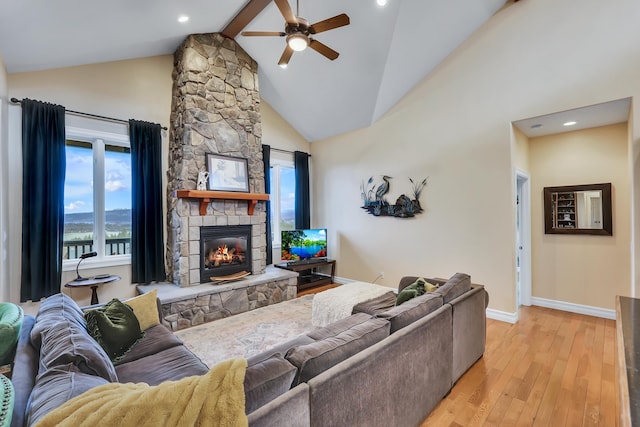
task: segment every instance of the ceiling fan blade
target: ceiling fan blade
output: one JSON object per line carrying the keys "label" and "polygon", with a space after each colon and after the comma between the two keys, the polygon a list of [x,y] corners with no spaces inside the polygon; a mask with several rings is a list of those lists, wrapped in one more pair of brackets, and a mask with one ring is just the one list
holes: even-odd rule
{"label": "ceiling fan blade", "polygon": [[311,34],[315,34],[350,24],[350,19],[345,13],[338,15],[313,24],[309,27],[309,31]]}
{"label": "ceiling fan blade", "polygon": [[331,60],[335,60],[339,55],[339,53],[322,43],[316,40],[312,39],[309,45],[309,47],[313,49],[327,58]]}
{"label": "ceiling fan blade", "polygon": [[278,63],[279,66],[286,66],[289,62],[294,52],[292,48],[287,45]]}
{"label": "ceiling fan blade", "polygon": [[252,31],[246,31],[241,33],[242,36],[281,36],[281,37],[286,35],[286,33],[282,32],[272,32]]}
{"label": "ceiling fan blade", "polygon": [[274,0],[281,13],[285,19],[288,24],[297,25],[298,23],[297,19],[290,6],[287,0]]}
{"label": "ceiling fan blade", "polygon": [[271,3],[271,0],[250,0],[243,8],[229,23],[221,32],[222,35],[229,38],[235,38],[240,32],[244,28],[269,4]]}

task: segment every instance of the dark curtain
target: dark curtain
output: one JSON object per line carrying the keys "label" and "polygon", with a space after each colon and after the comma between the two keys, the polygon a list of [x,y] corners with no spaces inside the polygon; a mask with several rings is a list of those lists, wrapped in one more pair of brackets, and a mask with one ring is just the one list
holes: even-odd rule
{"label": "dark curtain", "polygon": [[[270,201],[266,201],[266,264],[269,265],[273,263],[272,244],[271,218]],[[270,171],[270,146],[262,144],[262,149],[264,168],[265,192],[267,194],[271,194]]]}
{"label": "dark curtain", "polygon": [[163,218],[161,170],[161,125],[135,120],[130,120],[129,125],[131,152],[132,178],[132,230],[131,247],[132,283],[149,283],[153,281],[161,281],[166,279],[164,256]]}
{"label": "dark curtain", "polygon": [[22,146],[23,168],[22,223],[21,301],[38,301],[43,298],[60,292],[62,265],[64,219],[64,185],[66,165],[65,148],[65,107],[27,99],[23,99],[21,103],[22,109]]}
{"label": "dark curtain", "polygon": [[296,229],[306,229],[310,228],[310,205],[309,182],[309,154],[295,150],[294,155],[295,179],[296,190],[295,188],[295,225]]}

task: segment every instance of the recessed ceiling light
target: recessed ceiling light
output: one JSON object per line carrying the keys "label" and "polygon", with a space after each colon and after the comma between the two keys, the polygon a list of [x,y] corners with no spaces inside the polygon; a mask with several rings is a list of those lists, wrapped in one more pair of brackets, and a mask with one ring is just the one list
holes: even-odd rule
{"label": "recessed ceiling light", "polygon": [[387,0],[376,0],[378,5],[382,7],[386,5],[387,4]]}
{"label": "recessed ceiling light", "polygon": [[539,128],[543,127],[543,124],[538,123],[538,124],[531,125],[530,127],[533,129]]}
{"label": "recessed ceiling light", "polygon": [[189,17],[185,15],[182,15],[178,17],[178,22],[183,23],[187,23],[185,22],[189,21]]}
{"label": "recessed ceiling light", "polygon": [[575,121],[568,121],[563,124],[563,126],[572,126],[577,124],[577,122]]}

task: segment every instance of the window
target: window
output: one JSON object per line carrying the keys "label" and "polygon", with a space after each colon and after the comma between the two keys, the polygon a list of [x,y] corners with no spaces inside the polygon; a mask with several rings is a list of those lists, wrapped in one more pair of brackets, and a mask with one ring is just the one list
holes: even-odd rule
{"label": "window", "polygon": [[[131,160],[128,136],[73,128],[67,128],[66,157],[66,172],[64,194],[64,213],[63,260],[74,260],[84,253],[96,251],[98,255],[90,264],[116,265],[130,263],[131,215]],[[76,261],[64,265],[75,267]]]}
{"label": "window", "polygon": [[287,156],[280,153],[276,153],[272,152],[270,173],[271,195],[271,222],[272,240],[273,246],[280,247],[281,230],[291,230],[295,229],[295,170],[292,156]]}

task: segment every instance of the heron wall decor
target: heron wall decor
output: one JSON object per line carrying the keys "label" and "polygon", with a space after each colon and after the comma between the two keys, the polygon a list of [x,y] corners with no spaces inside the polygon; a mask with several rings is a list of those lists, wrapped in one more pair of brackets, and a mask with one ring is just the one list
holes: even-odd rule
{"label": "heron wall decor", "polygon": [[419,200],[420,196],[428,181],[428,177],[420,181],[415,181],[409,177],[413,199],[403,193],[396,199],[395,204],[390,204],[385,197],[389,192],[392,177],[384,175],[381,177],[382,183],[375,185],[373,176],[366,181],[361,183],[361,196],[364,203],[362,209],[375,216],[390,216],[402,218],[409,218],[424,211]]}

